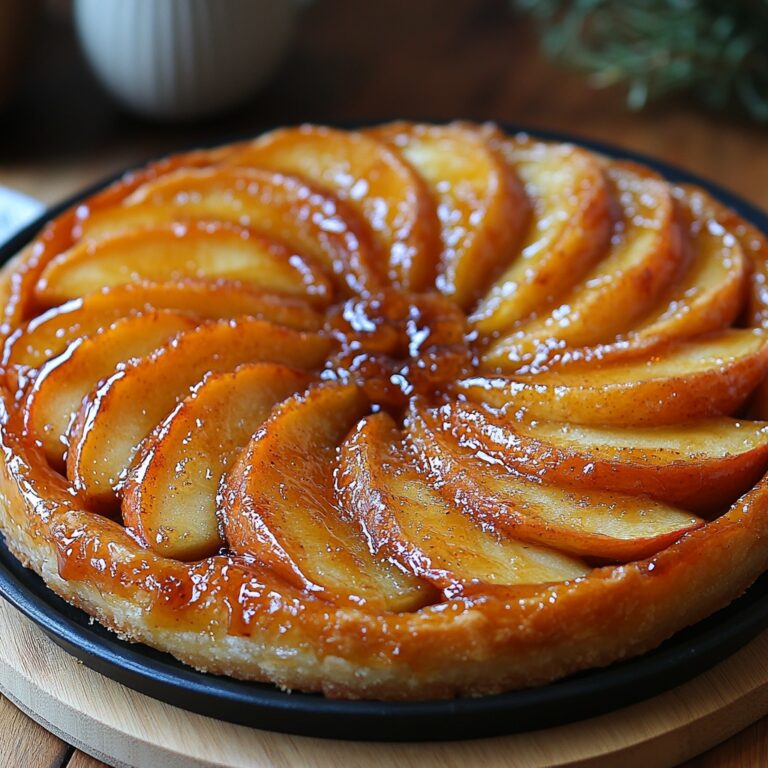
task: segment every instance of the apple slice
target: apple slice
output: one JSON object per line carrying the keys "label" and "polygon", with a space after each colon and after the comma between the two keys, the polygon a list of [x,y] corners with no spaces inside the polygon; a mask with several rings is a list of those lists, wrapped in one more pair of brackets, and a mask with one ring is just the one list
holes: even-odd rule
{"label": "apple slice", "polygon": [[123,318],[99,334],[78,339],[70,344],[62,354],[48,362],[40,371],[24,401],[23,410],[25,431],[34,439],[40,442],[51,465],[58,468],[63,465],[65,451],[68,444],[67,433],[71,421],[84,399],[96,386],[100,380],[112,374],[119,363],[145,355],[161,346],[176,333],[195,327],[193,318],[175,312],[164,310]]}
{"label": "apple slice", "polygon": [[547,367],[565,365],[575,362],[602,362],[637,357],[642,354],[655,354],[658,349],[674,340],[681,340],[728,327],[737,318],[745,302],[748,277],[748,263],[739,241],[722,224],[726,219],[721,208],[704,191],[675,188],[671,191],[677,203],[678,221],[686,235],[687,246],[691,255],[687,268],[662,296],[656,306],[625,335],[608,343],[585,348],[567,349],[554,353],[546,362]]}
{"label": "apple slice", "polygon": [[442,244],[437,280],[438,289],[464,307],[471,306],[482,291],[510,261],[526,227],[530,212],[525,192],[513,169],[492,144],[491,137],[498,138],[499,133],[467,124],[455,123],[443,126],[421,125],[401,122],[367,130],[366,133],[393,146],[418,172],[427,185],[437,206]]}
{"label": "apple slice", "polygon": [[349,205],[323,190],[293,176],[261,170],[242,168],[214,168],[210,169],[182,169],[140,186],[122,204],[94,212],[82,225],[82,237],[95,239],[143,227],[200,219],[207,221],[228,221],[251,227],[264,235],[284,242],[294,251],[320,264],[337,276],[339,284],[349,291],[375,290],[383,286],[383,274],[368,227]]}
{"label": "apple slice", "polygon": [[558,487],[508,470],[491,456],[464,447],[447,431],[433,426],[441,417],[414,406],[409,414],[407,435],[419,462],[431,484],[447,502],[457,504],[475,518],[478,523],[522,540],[547,545],[572,554],[627,562],[651,556],[680,538],[683,534],[702,525],[702,520],[677,508],[642,495],[630,495],[609,491]]}
{"label": "apple slice", "polygon": [[586,574],[588,568],[579,560],[543,547],[500,537],[490,528],[484,529],[463,512],[463,507],[441,497],[410,463],[401,445],[401,436],[390,416],[381,411],[365,419],[351,434],[342,446],[338,483],[344,508],[358,520],[375,550],[392,558],[410,571],[452,595],[479,585],[485,592],[494,585],[536,584],[568,580]]}
{"label": "apple slice", "polygon": [[328,338],[317,334],[303,333],[249,318],[212,323],[180,335],[150,356],[134,361],[111,376],[83,403],[71,429],[67,473],[74,485],[96,504],[109,504],[115,500],[114,489],[120,485],[141,442],[160,421],[165,418],[207,373],[229,371],[244,363],[264,361],[281,363],[303,369],[318,368],[326,358],[330,345]]}
{"label": "apple slice", "polygon": [[492,333],[505,330],[534,311],[549,306],[588,271],[607,248],[611,229],[610,196],[601,166],[593,154],[571,145],[546,143],[521,136],[503,142],[496,147],[523,182],[533,209],[533,216],[519,254],[477,306],[470,319],[482,333]]}
{"label": "apple slice", "polygon": [[467,403],[453,403],[440,407],[432,416],[429,410],[422,415],[431,428],[444,430],[462,448],[505,469],[552,483],[638,494],[643,494],[699,514],[710,514],[722,511],[756,483],[768,469],[768,424],[719,417],[669,426],[624,428],[618,427],[599,427],[547,421],[522,422]]}
{"label": "apple slice", "polygon": [[688,337],[724,328],[730,325],[738,316],[745,298],[747,277],[747,264],[740,244],[719,220],[718,213],[709,196],[702,192],[687,194],[673,188],[673,195],[678,202],[679,218],[687,237],[692,255],[691,262],[685,274],[662,299],[655,310],[633,329],[631,338],[642,341],[649,338],[662,338],[666,339]]}
{"label": "apple slice", "polygon": [[[741,247],[749,266],[749,285],[744,317],[745,323],[759,328],[768,329],[768,238],[752,224],[748,222],[735,212],[707,197],[707,202],[711,202],[717,213],[718,220],[737,241]],[[763,380],[751,402],[749,413],[756,418],[768,418],[768,380]],[[694,187],[684,185],[681,190],[681,194],[696,195],[706,194]]]}
{"label": "apple slice", "polygon": [[321,306],[330,302],[333,291],[331,283],[320,268],[274,239],[264,237],[247,228],[229,223],[192,222],[187,224],[170,224],[120,233],[94,241],[84,240],[57,256],[44,269],[36,286],[37,300],[46,307],[104,288],[143,280],[158,282],[174,281],[189,277],[241,281],[263,290],[301,297]]}
{"label": "apple slice", "polygon": [[738,214],[720,203],[703,190],[692,185],[683,184],[673,187],[673,194],[679,201],[688,201],[691,207],[700,219],[707,218],[714,218],[739,245],[747,264],[748,281],[747,302],[745,321],[751,326],[768,329],[768,237]]}
{"label": "apple slice", "polygon": [[7,301],[2,302],[0,333],[7,334],[8,327],[17,327],[23,319],[39,308],[34,306],[34,287],[42,270],[51,259],[71,246],[81,235],[84,224],[94,213],[119,205],[121,201],[142,184],[181,167],[204,167],[220,162],[234,147],[225,146],[216,149],[202,150],[167,157],[143,168],[127,172],[114,182],[88,198],[87,203],[71,207],[52,220],[42,229],[33,242],[14,257],[15,273]]}
{"label": "apple slice", "polygon": [[746,399],[764,377],[768,368],[768,346],[764,332],[755,330],[729,329],[693,341],[672,345],[661,354],[645,359],[608,363],[601,367],[574,365],[540,374],[511,377],[472,377],[458,382],[458,389],[474,400],[531,417],[584,424],[637,426],[670,424],[712,416],[732,414]]}
{"label": "apple slice", "polygon": [[307,387],[311,379],[306,373],[272,363],[253,363],[229,372],[210,375],[159,424],[142,446],[125,486],[122,502],[123,522],[134,529],[143,542],[160,555],[182,561],[197,560],[214,554],[223,546],[216,513],[217,491],[229,465],[269,415],[273,406],[297,391]]}
{"label": "apple slice", "polygon": [[64,351],[70,342],[79,337],[94,335],[122,316],[138,310],[144,312],[156,309],[172,309],[201,318],[217,319],[232,318],[245,315],[272,322],[299,330],[317,331],[323,324],[322,315],[301,300],[267,293],[236,282],[186,279],[169,283],[155,283],[149,282],[129,283],[95,292],[53,308],[36,317],[9,337],[4,348],[3,365],[20,365],[38,367],[47,360]]}
{"label": "apple slice", "polygon": [[585,346],[612,340],[619,334],[630,330],[636,320],[648,312],[659,299],[660,294],[682,265],[685,252],[675,220],[673,200],[668,185],[658,176],[631,164],[613,163],[605,168],[612,196],[620,202],[622,214],[609,253],[568,293],[560,299],[560,305],[550,312],[522,324],[520,328],[494,342],[482,356],[485,363],[504,371],[518,370],[521,364],[545,358],[564,347]]}
{"label": "apple slice", "polygon": [[244,451],[227,477],[222,492],[224,503],[221,513],[228,545],[236,553],[254,558],[300,588],[348,597],[354,602],[364,601],[391,610],[411,610],[424,604],[431,591],[419,580],[402,572],[385,559],[372,555],[354,523],[343,515],[334,502],[334,469],[338,447],[346,434],[369,409],[369,401],[356,386],[332,383],[314,388],[281,404]]}
{"label": "apple slice", "polygon": [[361,133],[308,125],[274,131],[259,138],[232,156],[228,162],[236,165],[255,166],[297,175],[332,191],[351,206],[366,221],[374,235],[380,252],[388,256],[390,281],[397,287],[415,291],[428,289],[434,278],[439,249],[438,221],[434,204],[424,183],[409,165],[387,145]]}
{"label": "apple slice", "polygon": [[722,206],[718,206],[722,222],[730,234],[736,238],[748,260],[750,271],[750,280],[748,296],[748,320],[751,325],[768,329],[768,237],[758,230],[754,226],[732,211],[726,209]]}

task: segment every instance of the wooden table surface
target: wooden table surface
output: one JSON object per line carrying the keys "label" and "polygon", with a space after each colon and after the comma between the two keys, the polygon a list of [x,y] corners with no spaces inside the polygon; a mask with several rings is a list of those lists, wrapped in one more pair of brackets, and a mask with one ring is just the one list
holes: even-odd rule
{"label": "wooden table surface", "polygon": [[[50,204],[125,166],[181,148],[255,133],[267,126],[305,121],[334,122],[408,117],[430,119],[468,118],[497,120],[584,135],[657,156],[717,182],[768,210],[768,132],[738,114],[705,112],[685,98],[675,98],[641,113],[628,112],[621,93],[591,91],[582,77],[554,67],[539,56],[530,25],[510,12],[506,0],[475,2],[468,0],[394,0],[366,4],[355,0],[318,0],[302,16],[293,49],[268,88],[249,104],[218,120],[188,125],[157,125],[135,120],[115,108],[92,79],[78,53],[70,25],[62,14],[48,19],[40,30],[21,91],[0,115],[0,185],[12,186]],[[103,764],[67,746],[0,697],[0,768],[22,766],[93,768]],[[688,764],[686,768],[755,768],[768,764],[768,718]]]}

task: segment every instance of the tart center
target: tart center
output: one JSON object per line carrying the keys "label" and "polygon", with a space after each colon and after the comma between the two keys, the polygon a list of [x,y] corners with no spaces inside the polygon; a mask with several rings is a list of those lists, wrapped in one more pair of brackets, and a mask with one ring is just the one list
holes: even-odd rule
{"label": "tart center", "polygon": [[413,395],[430,396],[439,392],[447,382],[456,380],[457,376],[468,373],[474,368],[465,315],[453,301],[436,293],[408,293],[391,290],[364,297],[353,298],[332,309],[328,322],[329,330],[339,344],[339,350],[329,361],[329,369],[341,378],[351,378],[364,386],[370,397],[383,405],[401,406]]}

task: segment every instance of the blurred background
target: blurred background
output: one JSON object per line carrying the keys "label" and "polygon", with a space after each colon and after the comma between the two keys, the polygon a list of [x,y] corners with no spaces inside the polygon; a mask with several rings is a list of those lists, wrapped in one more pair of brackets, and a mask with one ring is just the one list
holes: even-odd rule
{"label": "blurred background", "polygon": [[0,0],[0,183],[50,203],[124,167],[182,148],[254,134],[268,127],[304,121],[342,123],[400,118],[493,120],[592,137],[658,156],[715,180],[768,209],[768,0],[717,1],[675,0],[578,0],[562,3],[551,0],[313,0]]}

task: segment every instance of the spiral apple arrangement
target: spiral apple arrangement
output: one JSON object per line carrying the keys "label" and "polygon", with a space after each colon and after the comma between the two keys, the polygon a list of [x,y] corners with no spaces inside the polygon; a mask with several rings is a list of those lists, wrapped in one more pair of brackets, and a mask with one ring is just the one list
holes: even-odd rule
{"label": "spiral apple arrangement", "polygon": [[3,271],[2,500],[0,519],[10,549],[61,595],[128,639],[147,643],[204,670],[342,697],[420,698],[486,694],[540,683],[642,652],[731,601],[768,567],[768,489],[760,479],[768,467],[768,433],[762,384],[768,368],[766,239],[701,189],[672,185],[644,166],[613,160],[571,145],[505,135],[493,126],[396,124],[355,132],[308,126],[276,131],[245,143],[173,157],[134,172],[53,220]]}

